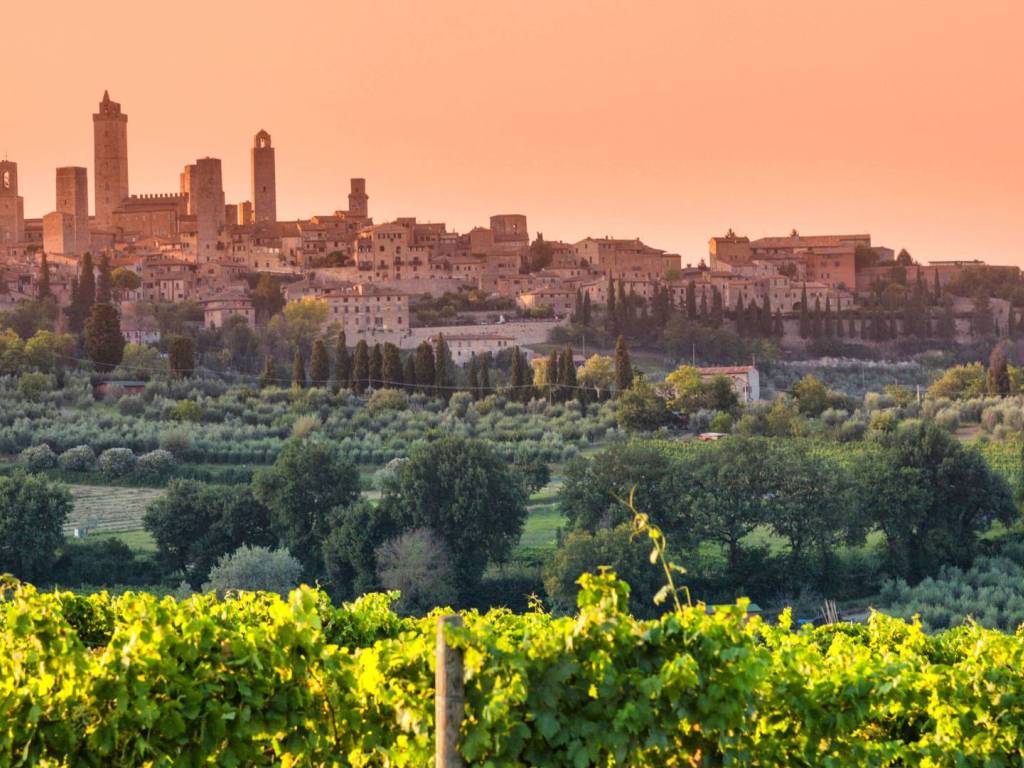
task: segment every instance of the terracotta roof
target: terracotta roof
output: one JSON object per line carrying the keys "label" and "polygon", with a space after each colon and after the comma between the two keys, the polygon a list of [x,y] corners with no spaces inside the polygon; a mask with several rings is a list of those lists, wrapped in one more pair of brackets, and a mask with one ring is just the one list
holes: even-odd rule
{"label": "terracotta roof", "polygon": [[754,240],[750,243],[753,248],[785,248],[808,247],[834,247],[846,244],[852,241],[870,239],[870,234],[856,234],[854,235],[828,235],[788,237],[767,237]]}

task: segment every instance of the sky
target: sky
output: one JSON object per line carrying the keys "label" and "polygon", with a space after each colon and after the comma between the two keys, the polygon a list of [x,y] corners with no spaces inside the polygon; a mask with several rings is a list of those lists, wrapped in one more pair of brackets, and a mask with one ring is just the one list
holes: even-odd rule
{"label": "sky", "polygon": [[183,0],[167,3],[57,0],[49,3],[10,2],[4,6],[0,153],[17,162],[27,217],[53,210],[55,167],[84,164],[92,177],[92,116],[105,88],[127,113],[131,193],[177,192],[181,167],[203,155],[222,158],[227,201],[249,200],[249,149],[259,128],[271,132],[276,149],[278,218],[298,218],[345,208],[349,177],[366,177],[371,215],[379,222],[410,215],[464,232],[496,213],[525,213],[532,233],[572,242],[587,236],[639,237],[694,264],[707,255],[707,240],[729,229],[754,237],[783,234],[870,233],[875,244],[907,249],[920,261],[969,258],[1024,266],[1024,4],[1018,0],[902,2],[607,0],[378,0],[370,2]]}

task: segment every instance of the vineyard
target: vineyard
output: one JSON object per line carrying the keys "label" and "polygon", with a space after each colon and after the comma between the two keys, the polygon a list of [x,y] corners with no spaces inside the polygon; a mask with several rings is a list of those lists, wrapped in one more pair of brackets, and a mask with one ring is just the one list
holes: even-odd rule
{"label": "vineyard", "polygon": [[[785,615],[777,626],[746,617],[743,603],[709,612],[700,606],[669,612],[657,620],[641,621],[625,612],[629,588],[610,574],[583,576],[577,616],[559,619],[540,611],[517,615],[501,610],[463,613],[464,627],[448,629],[448,641],[465,659],[465,701],[458,746],[466,764],[485,766],[685,766],[1018,765],[1024,758],[1024,637],[968,626],[933,636],[903,621],[875,614],[867,626],[838,625],[794,632]],[[189,765],[431,765],[434,752],[434,664],[436,617],[400,618],[381,594],[334,608],[322,593],[302,587],[284,601],[274,595],[246,593],[226,600],[201,595],[182,601],[143,594],[76,596],[9,583],[0,606],[0,764],[150,766]]]}
{"label": "vineyard", "polygon": [[141,530],[146,505],[154,499],[162,495],[164,491],[156,489],[111,487],[90,485],[68,485],[74,501],[74,510],[64,525],[65,533],[69,534],[76,528],[85,528],[91,533],[121,533]]}

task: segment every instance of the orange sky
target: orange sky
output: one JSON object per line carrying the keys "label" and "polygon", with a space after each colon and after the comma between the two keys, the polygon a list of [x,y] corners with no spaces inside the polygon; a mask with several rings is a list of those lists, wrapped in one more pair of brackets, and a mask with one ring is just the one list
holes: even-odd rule
{"label": "orange sky", "polygon": [[181,166],[205,154],[223,159],[227,200],[248,199],[248,146],[259,127],[271,132],[277,151],[278,211],[281,219],[344,208],[348,176],[365,176],[376,221],[410,214],[464,231],[498,212],[525,212],[532,230],[570,241],[591,235],[640,236],[695,263],[707,252],[707,238],[731,228],[750,235],[870,231],[876,243],[908,248],[918,259],[974,258],[1024,265],[1024,4],[1018,0],[983,2],[743,2],[468,1],[264,2],[27,2],[8,0],[3,10],[1,151],[17,162],[27,215],[38,216],[54,208],[54,167],[87,164],[92,175],[91,116],[105,87],[128,113],[131,192],[176,192]]}

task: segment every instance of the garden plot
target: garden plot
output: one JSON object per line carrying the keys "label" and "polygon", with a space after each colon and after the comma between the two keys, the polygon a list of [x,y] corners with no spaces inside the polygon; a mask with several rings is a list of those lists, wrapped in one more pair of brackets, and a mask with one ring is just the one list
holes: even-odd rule
{"label": "garden plot", "polygon": [[64,526],[65,535],[71,535],[76,528],[85,528],[90,534],[99,533],[117,533],[141,530],[143,526],[142,520],[146,507],[150,502],[164,493],[163,489],[112,487],[85,485],[68,485],[74,500],[73,510]]}

